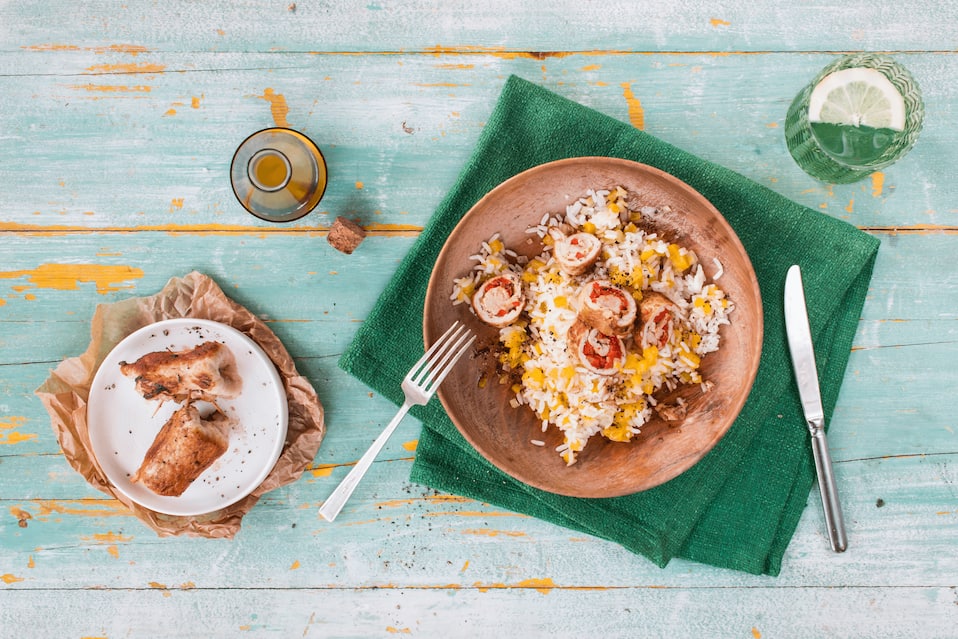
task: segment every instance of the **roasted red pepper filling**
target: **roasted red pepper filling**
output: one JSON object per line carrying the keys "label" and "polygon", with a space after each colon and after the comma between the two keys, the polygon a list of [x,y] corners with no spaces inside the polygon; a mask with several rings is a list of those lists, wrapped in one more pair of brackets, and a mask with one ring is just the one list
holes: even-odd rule
{"label": "roasted red pepper filling", "polygon": [[665,345],[668,341],[670,332],[669,325],[671,321],[671,315],[669,309],[662,309],[653,319],[656,333],[659,334],[658,346],[661,347]]}
{"label": "roasted red pepper filling", "polygon": [[503,317],[511,311],[520,306],[520,299],[513,299],[515,295],[515,289],[514,284],[510,279],[503,277],[498,277],[489,281],[485,288],[487,292],[495,288],[501,288],[506,292],[507,296],[511,301],[508,307],[501,308],[495,313],[496,317]]}
{"label": "roasted red pepper filling", "polygon": [[597,335],[597,340],[601,340],[603,344],[607,344],[607,352],[603,355],[596,352],[589,339],[585,339],[582,349],[582,353],[588,360],[590,364],[597,369],[610,369],[614,367],[615,362],[620,360],[622,356],[621,341],[614,337],[610,337],[603,335]]}

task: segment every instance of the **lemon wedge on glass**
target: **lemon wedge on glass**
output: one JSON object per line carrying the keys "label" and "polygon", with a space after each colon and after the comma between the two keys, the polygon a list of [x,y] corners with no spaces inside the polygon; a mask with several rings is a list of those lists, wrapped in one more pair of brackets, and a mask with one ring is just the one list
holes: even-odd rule
{"label": "lemon wedge on glass", "polygon": [[808,121],[859,127],[864,126],[879,129],[903,130],[905,126],[905,102],[900,92],[886,76],[876,69],[858,67],[836,71],[826,76],[813,90],[809,98]]}

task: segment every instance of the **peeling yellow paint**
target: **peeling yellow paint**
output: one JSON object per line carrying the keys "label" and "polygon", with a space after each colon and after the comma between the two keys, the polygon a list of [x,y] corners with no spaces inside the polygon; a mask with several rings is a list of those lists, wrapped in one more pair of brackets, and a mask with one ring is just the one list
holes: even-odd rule
{"label": "peeling yellow paint", "polygon": [[115,545],[111,545],[107,547],[107,552],[113,557],[117,559],[119,558],[119,551],[117,546]]}
{"label": "peeling yellow paint", "polygon": [[755,627],[752,627],[751,632],[754,639],[761,639],[762,636],[760,631]]}
{"label": "peeling yellow paint", "polygon": [[91,92],[112,93],[127,93],[150,92],[153,88],[148,85],[105,85],[90,83],[79,85],[70,85],[71,89]]}
{"label": "peeling yellow paint", "polygon": [[162,114],[166,117],[174,116],[177,112],[175,108],[171,108]]}
{"label": "peeling yellow paint", "polygon": [[779,125],[778,122],[771,122],[766,125],[768,129],[769,128],[773,129],[778,128]]}
{"label": "peeling yellow paint", "polygon": [[111,531],[106,533],[99,533],[88,536],[86,536],[80,538],[86,541],[93,541],[94,543],[103,544],[132,541],[133,537],[128,535],[122,535]]}
{"label": "peeling yellow paint", "polygon": [[407,627],[401,629],[391,626],[387,626],[386,631],[392,634],[411,634],[411,629]]}
{"label": "peeling yellow paint", "polygon": [[332,474],[333,470],[339,466],[338,464],[324,464],[316,467],[307,469],[313,477],[327,477]]}
{"label": "peeling yellow paint", "polygon": [[0,445],[12,445],[27,441],[35,440],[38,434],[32,433],[21,433],[14,430],[23,426],[27,420],[25,416],[11,416],[0,420]]}
{"label": "peeling yellow paint", "polygon": [[435,65],[435,68],[440,69],[460,69],[464,70],[473,69],[475,65],[471,64],[454,64],[450,63],[448,64],[439,64]]}
{"label": "peeling yellow paint", "polygon": [[640,130],[644,130],[645,125],[643,108],[640,102],[635,96],[632,90],[631,83],[622,83],[623,95],[627,103],[629,119],[633,126]]}
{"label": "peeling yellow paint", "polygon": [[9,509],[9,511],[18,521],[20,527],[26,527],[28,520],[32,519],[32,515],[29,513],[20,509],[20,508],[14,506]]}
{"label": "peeling yellow paint", "polygon": [[33,51],[81,51],[80,47],[76,45],[72,45],[49,43],[51,44],[29,45],[20,46],[23,49]]}
{"label": "peeling yellow paint", "polygon": [[550,577],[545,579],[529,579],[521,581],[517,584],[517,587],[524,588],[534,588],[539,592],[543,594],[548,594],[555,586],[554,582]]}
{"label": "peeling yellow paint", "polygon": [[279,127],[290,127],[287,117],[289,110],[284,95],[276,93],[273,88],[266,88],[262,96],[256,96],[269,102],[271,112],[275,125]]}
{"label": "peeling yellow paint", "polygon": [[30,51],[91,51],[98,54],[111,53],[122,53],[131,55],[135,57],[141,53],[145,53],[150,51],[145,47],[140,45],[120,44],[115,44],[106,46],[88,47],[81,47],[77,45],[62,44],[56,43],[47,43],[43,44],[21,46],[22,49]]}
{"label": "peeling yellow paint", "polygon": [[0,433],[0,445],[13,445],[28,441],[35,440],[38,436],[35,434],[26,434],[15,432],[7,433]]}
{"label": "peeling yellow paint", "polygon": [[583,67],[580,69],[583,71],[589,72],[590,71],[596,71],[601,69],[601,65],[597,64],[591,64]]}
{"label": "peeling yellow paint", "polygon": [[873,197],[879,197],[882,195],[884,184],[885,174],[881,172],[876,172],[871,175],[872,191]]}
{"label": "peeling yellow paint", "polygon": [[5,573],[7,574],[0,575],[0,580],[9,585],[14,583],[19,582],[25,581],[25,578],[19,577],[9,573]]}
{"label": "peeling yellow paint", "polygon": [[402,446],[405,450],[410,451],[410,452],[415,451],[418,445],[418,439],[416,440],[411,440],[403,443]]}
{"label": "peeling yellow paint", "polygon": [[534,589],[543,594],[549,594],[551,590],[557,587],[552,578],[538,579],[533,578],[521,581],[512,585],[508,585],[504,583],[483,584],[482,582],[477,582],[473,585],[481,592],[485,592],[496,589],[506,589],[519,588]]}
{"label": "peeling yellow paint", "polygon": [[852,213],[854,204],[854,198],[850,199],[849,203],[845,209],[848,213]]}
{"label": "peeling yellow paint", "polygon": [[61,264],[47,263],[30,270],[0,272],[0,279],[14,279],[25,278],[37,289],[68,290],[78,290],[80,283],[95,282],[97,293],[102,294],[133,288],[132,284],[120,286],[120,283],[142,278],[144,274],[141,269],[125,265],[83,264]]}
{"label": "peeling yellow paint", "polygon": [[300,563],[298,560],[294,560],[290,567],[290,570],[296,570],[300,568]]}
{"label": "peeling yellow paint", "polygon": [[421,498],[415,498],[392,500],[377,503],[377,507],[401,507],[422,501],[426,501],[434,504],[439,503],[465,503],[473,501],[467,498],[455,495],[441,494],[436,495],[427,495]]}
{"label": "peeling yellow paint", "polygon": [[[37,518],[45,518],[52,514],[62,514],[100,518],[112,516],[127,516],[131,514],[128,508],[117,500],[84,500],[40,500],[36,502],[38,506]],[[91,507],[96,505],[98,508]]]}
{"label": "peeling yellow paint", "polygon": [[461,573],[465,572],[468,568],[470,563],[469,560],[466,560],[460,571],[460,573]]}
{"label": "peeling yellow paint", "polygon": [[362,181],[359,181],[355,182],[355,187],[357,190],[361,190],[364,188],[364,184]]}
{"label": "peeling yellow paint", "polygon": [[166,70],[166,65],[160,64],[142,63],[144,64],[129,63],[127,64],[104,64],[94,65],[87,67],[86,71],[95,74],[120,73],[134,73],[153,74],[162,73]]}
{"label": "peeling yellow paint", "polygon": [[201,97],[203,96],[197,97],[199,96],[193,96],[191,99],[191,108],[195,109],[199,109],[200,107]]}
{"label": "peeling yellow paint", "polygon": [[31,554],[28,559],[27,567],[31,569],[35,568],[36,564],[33,556]]}
{"label": "peeling yellow paint", "polygon": [[731,23],[725,20],[720,19],[716,18],[712,18],[710,21],[711,26],[715,27],[724,26],[730,26]]}
{"label": "peeling yellow paint", "polygon": [[[170,234],[183,234],[200,236],[220,234],[249,235],[262,237],[282,235],[297,236],[304,234],[326,234],[329,230],[329,226],[279,226],[263,227],[234,224],[199,224],[195,225],[177,224],[139,225],[127,227],[102,227],[94,229],[84,226],[27,224],[0,221],[0,233],[14,233],[28,236],[33,235],[46,236],[76,234],[98,234],[138,232],[166,232]],[[385,237],[410,237],[419,235],[424,227],[410,224],[370,224],[363,227],[369,235]]]}
{"label": "peeling yellow paint", "polygon": [[121,53],[128,54],[135,57],[141,53],[146,53],[150,51],[147,47],[141,45],[123,44],[112,44],[112,45],[90,48],[96,53]]}
{"label": "peeling yellow paint", "polygon": [[466,534],[495,537],[501,535],[509,537],[521,537],[525,536],[525,533],[520,531],[509,531],[495,530],[487,528],[482,528],[480,529],[467,529],[462,531],[462,534]]}
{"label": "peeling yellow paint", "polygon": [[169,212],[174,212],[183,208],[184,204],[184,198],[173,198],[170,205]]}
{"label": "peeling yellow paint", "polygon": [[438,82],[440,83],[414,83],[414,87],[415,86],[426,88],[432,88],[436,87],[443,88],[449,88],[464,87],[471,86],[470,84],[448,83]]}
{"label": "peeling yellow paint", "polygon": [[367,233],[384,236],[402,236],[417,235],[422,231],[422,227],[412,225],[394,224],[370,224],[363,227]]}

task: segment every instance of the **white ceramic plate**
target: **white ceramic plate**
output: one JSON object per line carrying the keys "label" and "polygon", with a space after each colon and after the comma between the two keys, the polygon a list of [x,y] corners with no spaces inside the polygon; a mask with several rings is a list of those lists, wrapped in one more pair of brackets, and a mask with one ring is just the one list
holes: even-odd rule
{"label": "white ceramic plate", "polygon": [[[250,494],[270,473],[284,447],[288,417],[288,405],[282,381],[273,363],[257,344],[246,335],[227,325],[207,320],[185,318],[161,321],[138,330],[121,341],[107,356],[96,373],[88,401],[88,426],[94,453],[107,477],[118,490],[136,503],[160,513],[183,516],[211,513],[235,503]],[[202,474],[178,497],[161,496],[130,480],[142,462],[157,433],[179,405],[172,401],[145,400],[136,390],[134,380],[120,373],[120,361],[133,362],[146,353],[165,350],[183,350],[211,340],[221,342],[233,352],[243,381],[242,393],[236,398],[217,403],[234,422],[229,434],[229,449]]]}

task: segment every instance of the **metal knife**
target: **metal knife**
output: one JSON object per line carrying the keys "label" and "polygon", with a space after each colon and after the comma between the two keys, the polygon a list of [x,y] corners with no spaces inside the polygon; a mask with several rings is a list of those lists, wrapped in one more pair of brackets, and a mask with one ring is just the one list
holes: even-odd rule
{"label": "metal knife", "polygon": [[812,341],[800,269],[796,264],[788,269],[785,285],[784,305],[787,339],[806,423],[810,433],[814,458],[824,512],[825,522],[832,549],[836,552],[843,552],[848,548],[842,513],[834,476],[824,428],[825,422]]}

